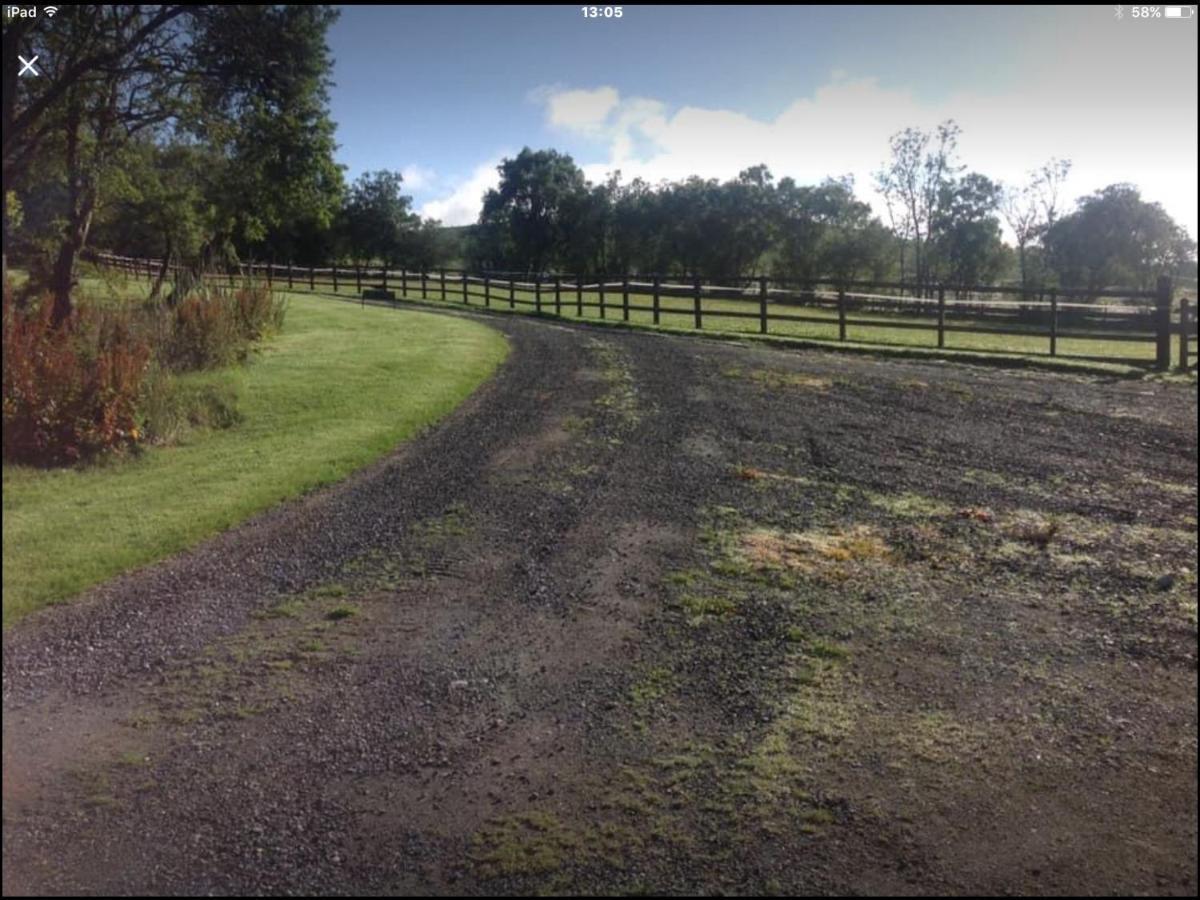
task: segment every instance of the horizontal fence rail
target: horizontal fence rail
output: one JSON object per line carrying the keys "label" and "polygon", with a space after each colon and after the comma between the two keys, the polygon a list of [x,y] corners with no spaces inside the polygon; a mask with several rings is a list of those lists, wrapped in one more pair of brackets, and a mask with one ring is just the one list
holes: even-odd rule
{"label": "horizontal fence rail", "polygon": [[[275,288],[352,294],[363,301],[420,300],[557,316],[894,346],[920,346],[985,353],[1052,357],[1170,368],[1172,336],[1178,339],[1177,364],[1184,370],[1196,368],[1196,325],[1195,301],[1174,299],[1171,279],[1160,278],[1156,291],[943,285],[820,279],[802,282],[764,277],[726,279],[721,283],[663,275],[588,276],[452,269],[412,270],[373,266],[305,267],[274,263],[249,263],[205,276],[217,283],[264,282]],[[98,265],[151,281],[186,268],[156,260],[91,252],[87,257]]]}

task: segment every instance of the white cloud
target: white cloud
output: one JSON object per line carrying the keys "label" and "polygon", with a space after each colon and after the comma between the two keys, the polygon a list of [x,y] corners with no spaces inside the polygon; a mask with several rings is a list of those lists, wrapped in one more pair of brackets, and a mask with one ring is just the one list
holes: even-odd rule
{"label": "white cloud", "polygon": [[553,127],[560,128],[593,137],[604,135],[606,120],[619,101],[617,89],[610,87],[601,87],[594,90],[563,90],[552,88],[541,88],[531,93],[531,98],[546,105],[547,122]]}
{"label": "white cloud", "polygon": [[431,189],[437,183],[437,173],[432,169],[413,162],[402,169],[403,183],[406,189],[419,191]]}
{"label": "white cloud", "polygon": [[472,224],[476,222],[482,206],[482,199],[486,191],[499,185],[499,174],[496,168],[502,160],[498,157],[475,168],[470,176],[462,182],[449,194],[441,199],[426,202],[418,211],[422,217],[438,219],[445,225],[451,226]]}
{"label": "white cloud", "polygon": [[[956,94],[937,104],[920,103],[907,89],[882,87],[874,78],[851,79],[837,72],[809,97],[797,99],[772,120],[757,119],[736,111],[685,106],[668,115],[664,103],[641,97],[621,99],[613,88],[544,92],[548,124],[591,139],[602,137],[607,143],[606,159],[581,166],[594,182],[619,168],[625,180],[638,176],[650,181],[681,179],[691,174],[726,180],[752,164],[766,163],[777,177],[791,176],[804,184],[847,173],[854,175],[860,194],[883,213],[882,201],[871,191],[872,174],[887,158],[889,136],[910,125],[930,129],[948,117],[961,124],[960,157],[970,168],[1006,182],[1022,182],[1028,171],[1054,156],[1075,161],[1064,198],[1067,206],[1077,197],[1117,181],[1137,183],[1146,199],[1159,202],[1195,236],[1197,227],[1196,127],[1180,124],[1180,112],[1165,105],[1140,103],[1128,94],[1081,102],[1065,82],[1050,83],[1024,96]],[[576,112],[564,117],[563,104]],[[572,98],[593,97],[588,103]]]}
{"label": "white cloud", "polygon": [[[574,153],[587,177],[596,183],[618,168],[624,179],[675,180],[694,175],[727,180],[748,166],[765,162],[778,179],[787,176],[808,184],[828,176],[853,175],[860,195],[884,215],[883,201],[874,194],[872,173],[885,163],[891,134],[911,125],[930,130],[949,117],[963,126],[958,152],[964,164],[993,178],[1015,184],[1052,156],[1074,161],[1062,200],[1065,209],[1078,197],[1118,181],[1138,184],[1145,199],[1158,202],[1195,237],[1197,230],[1197,132],[1194,111],[1182,114],[1177,103],[1147,103],[1143,92],[1094,88],[1096,60],[1089,60],[1086,78],[1040,72],[1025,87],[1000,94],[956,93],[937,103],[920,102],[907,88],[882,86],[875,78],[853,78],[839,70],[809,96],[798,98],[773,119],[761,120],[734,110],[686,106],[671,111],[663,101],[639,96],[622,97],[614,86],[581,89],[553,85],[531,91],[528,99],[544,107],[546,124],[558,133],[600,143],[605,148],[589,162],[586,154]],[[497,159],[480,166],[446,197],[425,204],[422,212],[454,225],[476,222],[485,190],[498,184]],[[1057,72],[1086,65],[1073,58],[1056,61]]]}

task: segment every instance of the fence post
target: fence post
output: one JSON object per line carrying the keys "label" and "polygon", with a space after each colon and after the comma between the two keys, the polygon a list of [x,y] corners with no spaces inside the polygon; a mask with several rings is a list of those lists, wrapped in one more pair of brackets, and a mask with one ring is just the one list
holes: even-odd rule
{"label": "fence post", "polygon": [[1156,311],[1157,336],[1156,345],[1156,367],[1161,370],[1169,370],[1170,362],[1170,322],[1172,299],[1172,282],[1170,276],[1163,275],[1158,278],[1157,288]]}
{"label": "fence post", "polygon": [[446,302],[446,291],[445,268],[439,269],[440,281],[441,300]]}
{"label": "fence post", "polygon": [[515,309],[515,279],[510,275],[509,284],[509,299],[510,309]]}
{"label": "fence post", "polygon": [[838,305],[839,333],[839,341],[846,341],[846,297],[844,288],[839,288],[837,301]]}
{"label": "fence post", "polygon": [[623,307],[623,321],[628,322],[630,313],[629,306],[629,290],[628,277],[624,276],[622,283],[623,299],[622,303]]}
{"label": "fence post", "polygon": [[334,260],[331,269],[332,276],[333,290],[335,294],[338,293],[338,273],[337,262]]}
{"label": "fence post", "polygon": [[425,268],[422,266],[421,273],[421,300],[427,300],[427,274]]}
{"label": "fence post", "polygon": [[1180,359],[1180,371],[1187,372],[1189,368],[1189,359],[1190,305],[1187,298],[1181,298],[1180,305],[1179,355]]}
{"label": "fence post", "polygon": [[542,311],[541,304],[541,287],[540,272],[534,276],[535,280],[535,314],[540,315]]}
{"label": "fence post", "polygon": [[694,327],[698,330],[702,329],[701,285],[701,279],[697,275],[694,279],[694,288],[693,292],[694,302]]}
{"label": "fence post", "polygon": [[490,274],[485,273],[484,279],[485,293],[485,308],[490,308]]}
{"label": "fence post", "polygon": [[269,290],[273,289],[273,274],[274,262],[267,264],[267,284]]}
{"label": "fence post", "polygon": [[582,274],[577,274],[576,278],[577,284],[577,309],[576,313],[578,318],[583,318],[583,278]]}
{"label": "fence post", "polygon": [[942,349],[945,345],[945,296],[944,285],[939,284],[938,289],[938,306],[937,329],[937,348]]}
{"label": "fence post", "polygon": [[382,288],[385,292],[388,288],[388,271],[386,263],[382,270]]}
{"label": "fence post", "polygon": [[288,267],[288,287],[290,291],[293,287],[293,264],[291,260],[289,260]]}
{"label": "fence post", "polygon": [[1051,288],[1050,297],[1050,356],[1057,356],[1058,319],[1057,288]]}
{"label": "fence post", "polygon": [[355,268],[357,292],[362,293],[362,277],[361,266],[356,263]]}
{"label": "fence post", "polygon": [[561,277],[557,274],[554,279],[555,303],[555,316],[561,316]]}
{"label": "fence post", "polygon": [[[310,292],[315,291],[315,267],[311,266],[309,268],[309,272]],[[268,271],[270,272],[274,267],[273,263]]]}
{"label": "fence post", "polygon": [[402,267],[402,291],[401,289],[402,299],[407,299],[407,272],[406,268]]}
{"label": "fence post", "polygon": [[759,281],[759,293],[760,333],[764,335],[768,333],[767,303],[768,302],[767,281],[766,276],[760,276]]}
{"label": "fence post", "polygon": [[599,277],[598,285],[599,291],[599,306],[600,314],[599,316],[602,320],[606,318],[605,295],[604,289],[605,287],[603,273]]}
{"label": "fence post", "polygon": [[654,275],[653,298],[653,325],[659,325],[660,321],[660,276]]}
{"label": "fence post", "polygon": [[464,305],[469,305],[468,286],[468,276],[465,268],[462,272],[462,301]]}

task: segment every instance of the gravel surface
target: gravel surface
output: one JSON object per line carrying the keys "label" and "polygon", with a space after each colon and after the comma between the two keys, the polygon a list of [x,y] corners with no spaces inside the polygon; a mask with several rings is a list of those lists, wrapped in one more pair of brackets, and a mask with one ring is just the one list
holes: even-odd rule
{"label": "gravel surface", "polygon": [[502,371],[446,421],[345,483],[282,506],[181,556],[127,575],[4,633],[4,890],[6,894],[519,893],[1197,893],[1196,385],[1100,379],[806,352],[489,317],[514,345]]}

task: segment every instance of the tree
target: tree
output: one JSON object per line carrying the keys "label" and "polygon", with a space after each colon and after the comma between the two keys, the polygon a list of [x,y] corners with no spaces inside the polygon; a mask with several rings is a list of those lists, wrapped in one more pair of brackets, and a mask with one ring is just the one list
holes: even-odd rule
{"label": "tree", "polygon": [[885,190],[885,196],[892,196],[903,210],[903,220],[914,245],[917,284],[927,288],[931,281],[930,262],[928,258],[928,246],[934,237],[933,228],[942,218],[942,204],[947,197],[946,188],[963,168],[954,158],[961,129],[952,119],[938,125],[935,136],[911,127],[893,135],[890,141],[892,159],[876,176],[877,181]]}
{"label": "tree", "polygon": [[668,232],[669,226],[662,202],[662,191],[657,191],[641,178],[635,178],[628,184],[617,187],[613,201],[612,216],[612,257],[615,268],[620,271],[660,273],[668,270],[672,264],[670,256]]}
{"label": "tree", "polygon": [[125,254],[160,259],[161,263],[152,289],[151,298],[158,298],[173,264],[196,258],[212,229],[213,207],[206,197],[207,180],[217,162],[212,153],[197,144],[176,142],[160,146],[147,138],[131,142],[119,156],[117,171],[110,177],[107,190],[111,200],[99,211],[94,228],[97,241],[102,245],[120,247]]}
{"label": "tree", "polygon": [[1028,288],[1030,284],[1029,249],[1055,221],[1060,190],[1070,170],[1071,161],[1052,158],[1040,168],[1030,172],[1027,182],[1021,187],[1004,186],[1000,196],[1000,208],[1016,239],[1022,286]]}
{"label": "tree", "polygon": [[[183,83],[178,62],[180,24],[188,7],[163,5],[155,7],[78,5],[64,9],[52,28],[38,28],[38,19],[5,17],[0,72],[3,98],[0,107],[0,131],[3,135],[3,194],[7,205],[10,190],[19,189],[39,152],[51,137],[65,133],[64,149],[75,169],[68,173],[71,213],[63,246],[85,242],[95,204],[95,179],[80,171],[77,165],[90,156],[81,143],[85,116],[94,117],[96,145],[92,162],[103,164],[107,151],[105,140],[118,134],[123,127],[139,128],[166,120]],[[40,59],[42,77],[20,79],[20,56]],[[3,275],[7,279],[8,214],[4,214]],[[55,308],[58,318],[69,309],[69,298],[61,298],[67,309]]]}
{"label": "tree", "polygon": [[906,275],[906,251],[913,232],[913,224],[907,212],[907,207],[902,201],[895,171],[886,168],[874,173],[876,191],[884,197],[891,233],[897,240],[899,255],[900,281],[904,282]]}
{"label": "tree", "polygon": [[598,185],[587,184],[586,190],[570,194],[564,200],[562,211],[562,244],[557,260],[566,270],[578,273],[602,273],[610,271],[614,224],[614,199],[618,193],[619,173],[611,173],[606,181]]}
{"label": "tree", "polygon": [[1046,231],[1043,241],[1049,261],[1061,284],[1098,290],[1113,285],[1149,289],[1160,274],[1170,274],[1195,263],[1196,245],[1158,203],[1146,203],[1132,184],[1113,184],[1079,200],[1075,211],[1056,220]]}
{"label": "tree", "polygon": [[776,191],[773,175],[765,165],[760,164],[743,170],[734,181],[728,182],[723,186],[724,208],[736,226],[725,249],[725,270],[728,275],[735,277],[748,273],[753,274],[771,243],[775,221]]}
{"label": "tree", "polygon": [[865,271],[876,272],[883,268],[887,242],[886,230],[871,214],[870,206],[855,197],[853,177],[844,176],[837,179],[830,178],[815,186],[799,186],[790,178],[783,179],[779,185],[776,209],[776,232],[779,244],[780,269],[783,276],[810,283],[829,277],[841,282],[852,280]]}
{"label": "tree", "polygon": [[[67,6],[49,28],[33,29],[27,20],[7,23],[4,34],[4,180],[19,192],[27,183],[33,159],[49,149],[61,159],[61,231],[50,281],[56,298],[55,317],[60,322],[70,313],[75,259],[87,243],[93,220],[108,198],[106,184],[123,182],[118,161],[143,134],[167,143],[198,139],[214,154],[204,182],[214,214],[207,220],[210,230],[194,266],[198,271],[216,255],[235,256],[234,245],[249,248],[264,242],[269,231],[301,219],[329,222],[340,201],[341,170],[333,161],[333,127],[326,110],[330,59],[323,35],[338,13],[327,6]],[[17,80],[17,53],[41,55],[46,61],[45,78]]]}
{"label": "tree", "polygon": [[247,249],[265,248],[269,233],[307,220],[322,229],[330,228],[341,206],[344,193],[343,167],[335,162],[334,126],[327,109],[332,61],[325,35],[339,14],[332,6],[209,6],[197,20],[190,62],[198,79],[200,100],[191,110],[190,130],[222,157],[215,197],[220,213],[216,229],[205,247],[206,256],[229,244]]}
{"label": "tree", "polygon": [[[488,191],[485,196],[479,224],[492,234],[489,239],[496,250],[511,256],[509,261],[530,272],[541,272],[563,249],[569,226],[568,216],[579,207],[580,195],[587,192],[587,185],[581,171],[570,156],[554,150],[532,151],[526,146],[517,157],[503,160],[497,168],[501,178],[500,187]],[[500,228],[504,237],[494,232]]]}
{"label": "tree", "polygon": [[993,281],[1003,268],[1005,256],[999,221],[995,216],[1000,190],[997,184],[979,173],[970,173],[962,178],[948,181],[942,185],[935,219],[931,222],[928,260],[930,274],[938,280],[961,288]]}
{"label": "tree", "polygon": [[402,194],[402,173],[382,170],[374,173],[364,173],[353,184],[341,215],[341,226],[346,243],[352,257],[365,266],[375,258],[389,266],[397,264],[400,260],[406,232],[418,227],[418,218],[411,210],[412,198]]}

